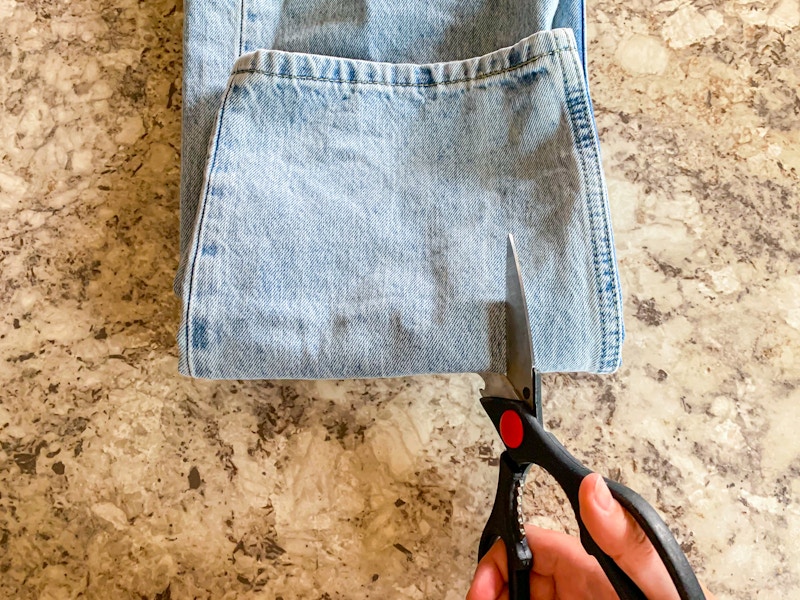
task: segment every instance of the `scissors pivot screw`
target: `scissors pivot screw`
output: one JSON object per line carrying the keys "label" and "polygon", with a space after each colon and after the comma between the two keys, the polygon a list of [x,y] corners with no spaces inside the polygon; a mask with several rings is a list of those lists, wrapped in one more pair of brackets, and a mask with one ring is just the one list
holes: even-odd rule
{"label": "scissors pivot screw", "polygon": [[524,430],[521,418],[518,413],[512,410],[506,410],[503,414],[500,420],[499,429],[502,440],[507,447],[514,449],[519,447],[522,443],[524,436]]}

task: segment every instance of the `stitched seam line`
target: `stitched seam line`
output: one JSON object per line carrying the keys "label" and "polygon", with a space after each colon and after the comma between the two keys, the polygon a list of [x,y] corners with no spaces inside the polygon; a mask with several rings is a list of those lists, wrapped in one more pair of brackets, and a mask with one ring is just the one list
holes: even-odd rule
{"label": "stitched seam line", "polygon": [[[601,241],[598,236],[598,229],[606,230],[602,205],[598,206],[596,190],[590,190],[587,182],[587,206],[590,219],[590,225],[599,308],[600,309],[601,343],[600,370],[604,372],[608,370],[610,361],[609,352],[609,338],[612,333],[609,329],[608,320],[608,299],[605,293],[602,269],[608,262],[610,258],[606,249],[600,249]],[[572,92],[573,100],[579,104],[580,116],[580,121],[578,125],[582,138],[588,137],[593,138],[583,93],[579,89],[578,93]],[[588,174],[589,167],[594,171],[595,180],[601,181],[594,162],[589,163],[584,144],[588,142],[581,142],[579,146],[584,166],[584,173]],[[576,76],[583,77],[583,73],[579,72]],[[600,204],[602,204],[602,193],[600,195]],[[600,222],[598,222],[598,210],[600,214]]]}
{"label": "stitched seam line", "polygon": [[288,79],[329,82],[334,83],[345,83],[371,85],[381,85],[393,87],[414,87],[419,88],[440,86],[480,80],[513,71],[546,57],[557,55],[575,49],[572,45],[543,54],[534,56],[517,65],[498,70],[480,74],[476,76],[431,83],[398,83],[383,81],[368,81],[356,79],[337,79],[321,77],[289,75],[257,69],[239,69],[232,72],[235,74],[252,73]]}
{"label": "stitched seam line", "polygon": [[[600,206],[595,199],[598,191],[591,189],[587,175],[589,170],[585,145],[594,146],[594,134],[589,123],[585,95],[579,88],[577,92],[568,86],[566,74],[567,65],[561,60],[562,76],[576,144],[581,162],[581,175],[586,189],[587,211],[592,249],[594,271],[596,288],[600,313],[599,318],[601,330],[599,371],[606,372],[615,361],[619,351],[619,328],[610,331],[607,323],[610,311],[608,299],[604,289],[602,268],[604,264],[608,269],[611,258],[607,248],[601,253],[597,234],[599,229],[608,230],[608,225],[602,204],[603,198],[600,192]],[[612,335],[617,342],[613,360],[609,353],[609,339]],[[594,177],[598,182],[602,181],[598,166],[591,164]],[[618,305],[616,288],[612,280],[613,306]],[[579,80],[584,76],[580,70],[577,75]],[[591,138],[588,142],[582,140],[587,136]],[[596,211],[600,212],[599,223]],[[577,105],[577,111],[572,108]]]}
{"label": "stitched seam line", "polygon": [[244,38],[245,8],[245,0],[241,0],[240,5],[240,19],[239,42],[239,47],[237,57],[242,55],[243,52]]}
{"label": "stitched seam line", "polygon": [[208,174],[197,226],[194,246],[190,255],[192,256],[189,268],[188,288],[186,292],[186,303],[185,328],[187,370],[190,377],[194,376],[192,365],[191,347],[191,309],[192,291],[203,228],[204,218],[212,185],[212,176],[216,163],[224,115],[228,97],[233,85],[230,81],[221,105],[219,117],[215,133],[214,147],[209,159]]}
{"label": "stitched seam line", "polygon": [[597,271],[598,256],[593,223],[592,213],[590,203],[587,177],[586,160],[581,145],[581,132],[574,113],[572,95],[572,90],[568,84],[566,72],[566,66],[563,60],[559,60],[562,73],[562,81],[565,97],[566,104],[569,112],[575,146],[578,148],[578,154],[581,162],[580,175],[586,190],[587,206],[587,215],[589,219],[589,229],[592,252],[596,289],[600,306],[601,339],[601,354],[599,366],[602,370],[602,366],[606,352],[605,348],[604,319],[599,279]]}
{"label": "stitched seam line", "polygon": [[[602,244],[603,259],[601,263],[606,269],[597,273],[601,297],[605,302],[601,302],[601,310],[604,315],[602,323],[605,328],[604,339],[611,341],[604,345],[603,366],[607,372],[613,365],[619,362],[619,356],[621,348],[621,313],[618,309],[621,305],[612,244],[613,235],[609,221],[607,200],[602,181],[603,176],[599,162],[600,154],[596,132],[592,124],[592,118],[587,86],[587,91],[579,96],[586,132],[589,140],[586,144],[590,145],[597,160],[591,163],[598,185],[596,193],[598,200],[596,207],[600,222],[601,237],[596,240],[598,244]],[[585,72],[577,69],[579,78],[585,77]],[[611,288],[611,298],[606,292]]]}

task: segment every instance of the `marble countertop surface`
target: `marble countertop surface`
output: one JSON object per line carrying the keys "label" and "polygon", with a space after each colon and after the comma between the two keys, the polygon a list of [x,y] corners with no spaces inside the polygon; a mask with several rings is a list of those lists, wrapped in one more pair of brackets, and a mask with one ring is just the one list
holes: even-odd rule
{"label": "marble countertop surface", "polygon": [[[479,533],[494,493],[498,441],[477,400],[479,378],[467,375],[342,382],[210,382],[179,377],[175,341],[179,305],[170,288],[177,261],[182,6],[173,0],[6,0],[0,4],[0,585],[1,598],[238,599],[463,598],[473,569]],[[627,330],[623,367],[614,376],[554,375],[544,377],[547,424],[585,463],[639,490],[665,515],[701,577],[723,599],[800,598],[800,200],[797,192],[800,169],[800,7],[797,0],[666,0],[661,2],[597,0],[589,5],[590,76],[610,193],[625,301]],[[564,498],[546,477],[536,473],[529,478],[525,509],[531,521],[573,532]]]}

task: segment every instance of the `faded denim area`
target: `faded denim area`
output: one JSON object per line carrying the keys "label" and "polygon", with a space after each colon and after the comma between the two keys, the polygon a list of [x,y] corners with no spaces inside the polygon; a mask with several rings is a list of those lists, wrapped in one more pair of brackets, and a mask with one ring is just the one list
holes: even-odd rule
{"label": "faded denim area", "polygon": [[420,64],[463,60],[483,55],[512,45],[535,32],[558,28],[573,29],[582,61],[584,54],[584,0],[373,0],[184,0],[185,11],[184,37],[183,113],[181,187],[180,267],[175,282],[176,292],[180,294],[191,236],[195,223],[210,137],[233,64],[241,54],[259,49],[273,49],[381,62]]}
{"label": "faded denim area", "polygon": [[[183,299],[183,319],[178,337],[183,374],[213,378],[335,378],[390,376],[437,372],[469,372],[504,369],[505,242],[508,231],[516,235],[523,270],[539,369],[546,371],[610,371],[617,367],[623,332],[618,280],[599,154],[581,58],[571,30],[544,31],[477,58],[433,64],[399,64],[276,50],[257,50],[236,60],[210,139],[206,169],[178,283]],[[332,39],[323,27],[302,44]],[[395,38],[404,36],[401,19],[395,26]],[[404,45],[409,53],[426,39]],[[396,53],[401,41],[385,42]]]}

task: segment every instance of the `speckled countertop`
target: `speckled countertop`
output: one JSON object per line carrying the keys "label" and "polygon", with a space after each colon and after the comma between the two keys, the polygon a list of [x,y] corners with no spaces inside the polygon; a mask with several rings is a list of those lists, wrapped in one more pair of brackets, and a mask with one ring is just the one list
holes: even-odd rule
{"label": "speckled countertop", "polygon": [[[294,383],[192,381],[178,376],[175,342],[179,306],[170,289],[176,264],[182,7],[173,1],[3,0],[0,4],[0,591],[0,598],[242,599],[463,598],[474,564],[477,538],[494,492],[497,441],[476,399],[479,381],[475,376],[425,377],[400,380]],[[590,74],[610,192],[626,305],[628,335],[622,369],[612,377],[558,375],[544,378],[547,423],[584,461],[642,491],[671,523],[704,581],[724,599],[800,598],[800,274],[798,174],[800,170],[800,8],[797,0],[589,2]],[[532,521],[571,530],[563,499],[544,477],[534,476],[526,500]]]}

